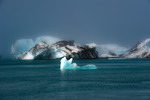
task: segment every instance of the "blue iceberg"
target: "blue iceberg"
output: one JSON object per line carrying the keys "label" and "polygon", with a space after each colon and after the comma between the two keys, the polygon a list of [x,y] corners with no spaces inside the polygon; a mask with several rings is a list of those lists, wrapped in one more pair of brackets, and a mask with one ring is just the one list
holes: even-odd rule
{"label": "blue iceberg", "polygon": [[92,69],[97,69],[97,67],[95,65],[91,64],[90,64],[83,66],[79,66],[75,63],[72,63],[73,59],[71,57],[68,61],[66,58],[67,57],[63,57],[60,62],[61,62],[60,67],[61,70],[79,70]]}

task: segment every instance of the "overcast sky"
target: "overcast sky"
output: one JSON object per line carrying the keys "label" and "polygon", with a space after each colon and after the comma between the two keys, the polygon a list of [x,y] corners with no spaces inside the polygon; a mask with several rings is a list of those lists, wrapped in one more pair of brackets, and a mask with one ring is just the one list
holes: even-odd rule
{"label": "overcast sky", "polygon": [[99,44],[112,43],[118,44],[126,47],[130,47],[136,43],[137,41],[145,39],[150,37],[150,0],[0,0],[0,53],[5,55],[5,53],[9,54],[11,46],[17,39],[26,38],[35,38],[39,36],[45,35],[49,35],[58,37],[64,39],[72,39],[80,43],[87,43],[94,42]]}

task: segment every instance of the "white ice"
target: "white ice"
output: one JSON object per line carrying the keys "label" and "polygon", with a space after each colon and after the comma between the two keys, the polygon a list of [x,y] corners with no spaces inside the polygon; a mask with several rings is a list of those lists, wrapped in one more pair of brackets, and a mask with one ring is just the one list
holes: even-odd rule
{"label": "white ice", "polygon": [[79,66],[75,63],[72,63],[73,59],[72,58],[68,60],[67,61],[66,57],[63,57],[60,62],[61,62],[60,67],[61,70],[69,70],[67,69],[74,70],[87,69],[97,69],[97,67],[96,66],[91,64],[83,66]]}

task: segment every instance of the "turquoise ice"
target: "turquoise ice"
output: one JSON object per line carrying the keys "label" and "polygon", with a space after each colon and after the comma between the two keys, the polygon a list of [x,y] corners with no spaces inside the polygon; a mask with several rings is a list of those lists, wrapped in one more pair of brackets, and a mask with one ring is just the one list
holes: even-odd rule
{"label": "turquoise ice", "polygon": [[74,58],[69,58],[71,59],[67,60],[66,57],[63,57],[60,62],[61,62],[60,67],[61,70],[78,70],[82,69],[80,70],[85,69],[97,69],[97,67],[95,65],[91,64],[90,64],[83,66],[79,66],[75,63],[72,63],[73,59]]}

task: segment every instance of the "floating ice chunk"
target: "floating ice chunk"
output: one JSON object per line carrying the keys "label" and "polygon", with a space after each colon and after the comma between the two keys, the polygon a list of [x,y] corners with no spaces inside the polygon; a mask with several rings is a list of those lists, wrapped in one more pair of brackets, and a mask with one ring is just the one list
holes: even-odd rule
{"label": "floating ice chunk", "polygon": [[83,66],[79,66],[75,63],[72,63],[73,59],[72,58],[68,60],[67,61],[66,57],[63,57],[61,60],[60,69],[63,70],[72,69],[76,70],[77,68],[77,70],[84,69],[97,69],[97,67],[96,66],[91,64]]}
{"label": "floating ice chunk", "polygon": [[61,60],[60,69],[68,69],[72,67],[73,67],[72,64],[72,58],[68,60],[67,61],[66,57],[63,57]]}

